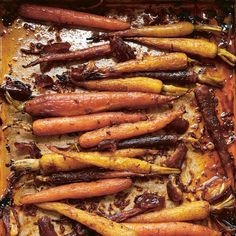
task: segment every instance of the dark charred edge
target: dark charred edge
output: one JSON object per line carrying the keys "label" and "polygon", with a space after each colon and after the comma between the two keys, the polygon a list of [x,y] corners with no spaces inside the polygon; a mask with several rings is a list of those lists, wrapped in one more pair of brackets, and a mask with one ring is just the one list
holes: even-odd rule
{"label": "dark charred edge", "polygon": [[183,163],[185,159],[186,154],[188,150],[185,144],[181,143],[177,146],[177,147],[174,153],[169,157],[165,160],[163,164],[164,164],[168,167],[173,168],[181,168]]}
{"label": "dark charred edge", "polygon": [[41,156],[41,151],[38,147],[35,142],[15,142],[14,144],[15,148],[19,151],[20,154],[24,155],[28,155],[32,158],[37,158],[37,159],[41,157],[42,155]]}
{"label": "dark charred edge", "polygon": [[205,124],[205,126],[215,145],[215,149],[216,149],[220,157],[221,163],[222,166],[226,176],[232,180],[232,187],[234,190],[234,185],[235,169],[232,156],[231,155],[228,150],[227,144],[223,135],[221,126],[215,109],[214,102],[213,98],[207,86],[206,85],[203,85],[199,86],[194,90],[196,99],[204,120]]}
{"label": "dark charred edge", "polygon": [[0,216],[1,214],[7,206],[11,206],[13,204],[13,200],[12,196],[13,192],[12,192],[14,187],[16,183],[19,179],[21,176],[25,174],[25,172],[20,173],[12,172],[11,173],[7,180],[8,182],[8,184],[6,188],[5,193],[1,196],[0,201]]}
{"label": "dark charred edge", "polygon": [[117,148],[159,148],[164,149],[169,146],[176,145],[178,142],[178,137],[177,135],[173,135],[167,134],[169,135],[158,135],[152,136],[154,135],[142,136],[137,138],[129,139],[121,141],[116,144]]}
{"label": "dark charred edge", "polygon": [[176,183],[176,176],[172,175],[168,177],[170,178],[169,179],[167,183],[167,193],[170,200],[176,203],[181,203],[183,199],[183,194],[180,188]]}
{"label": "dark charred edge", "polygon": [[38,224],[39,232],[40,236],[58,236],[58,235],[55,230],[50,218],[45,216],[46,217],[43,217],[38,220]]}
{"label": "dark charred edge", "polygon": [[189,127],[189,123],[188,120],[186,120],[182,118],[178,118],[172,122],[163,129],[167,132],[176,132],[178,134],[183,134],[187,131]]}
{"label": "dark charred edge", "polygon": [[117,222],[122,222],[128,219],[137,215],[153,209],[159,210],[163,208],[165,204],[165,198],[154,193],[146,193],[146,192],[141,195],[135,197],[134,202],[135,203],[133,208],[129,210],[119,212],[108,217],[111,220]]}
{"label": "dark charred edge", "polygon": [[118,61],[116,62],[124,62],[132,59],[136,59],[136,57],[133,49],[119,37],[114,37],[109,39],[112,52],[113,57]]}
{"label": "dark charred edge", "polygon": [[113,221],[117,222],[117,223],[126,221],[128,219],[137,215],[145,212],[145,210],[143,209],[137,208],[135,207],[131,209],[126,211],[122,211],[107,217],[109,219]]}
{"label": "dark charred edge", "polygon": [[2,214],[1,218],[2,218],[4,234],[5,236],[9,236],[13,235],[11,233],[11,225],[12,227],[10,220],[10,214],[12,213],[16,223],[17,228],[19,229],[20,227],[20,223],[19,221],[17,211],[12,207],[8,206],[3,210]]}

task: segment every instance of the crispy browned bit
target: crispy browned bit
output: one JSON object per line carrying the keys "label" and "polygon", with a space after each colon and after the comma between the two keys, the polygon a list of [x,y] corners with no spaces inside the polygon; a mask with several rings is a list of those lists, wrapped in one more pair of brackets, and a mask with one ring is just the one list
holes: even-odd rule
{"label": "crispy browned bit", "polygon": [[61,43],[56,43],[50,44],[43,46],[41,53],[42,54],[59,53],[64,53],[68,52],[71,46],[72,45],[68,42],[59,42]]}
{"label": "crispy browned bit", "polygon": [[142,209],[146,209],[145,210],[154,208],[158,210],[162,209],[164,206],[165,202],[165,198],[162,196],[157,195],[159,194],[149,193],[144,193],[144,194],[137,196],[136,197],[134,201],[135,202],[135,206]]}
{"label": "crispy browned bit", "polygon": [[188,120],[181,118],[177,118],[176,120],[172,122],[168,125],[166,126],[164,130],[168,132],[173,132],[173,131],[179,134],[183,134],[187,131],[189,127],[189,123]]}
{"label": "crispy browned bit", "polygon": [[173,154],[164,161],[164,164],[169,167],[181,168],[183,163],[184,162],[187,151],[188,150],[185,144],[181,143],[182,144],[179,144],[177,148]]}
{"label": "crispy browned bit", "polygon": [[135,197],[134,202],[135,203],[134,208],[131,209],[126,211],[120,212],[109,217],[109,219],[110,219],[117,222],[121,222],[126,220],[131,217],[135,216],[139,214],[152,209],[159,210],[163,208],[165,203],[165,198],[157,194],[151,193],[142,193],[144,194]]}
{"label": "crispy browned bit", "polygon": [[196,99],[204,120],[205,124],[205,126],[212,139],[216,149],[219,155],[221,162],[223,168],[226,176],[231,180],[231,185],[234,190],[235,182],[234,184],[235,172],[234,165],[232,156],[231,155],[228,150],[227,144],[223,135],[222,130],[215,108],[213,99],[211,94],[207,86],[205,85],[201,85],[196,88],[194,92],[195,92]]}
{"label": "crispy browned bit", "polygon": [[170,200],[174,202],[178,203],[182,202],[183,198],[183,194],[181,190],[177,184],[176,183],[176,177],[175,175],[171,175],[170,174],[169,179],[167,183],[167,193]]}
{"label": "crispy browned bit", "polygon": [[52,53],[63,53],[68,52],[71,46],[70,43],[66,42],[62,42],[60,43],[56,43],[44,45],[40,43],[35,44],[31,43],[29,47],[29,49],[22,48],[21,51],[22,53],[29,54],[35,54],[33,55]]}
{"label": "crispy browned bit", "polygon": [[52,78],[48,75],[40,74],[42,75],[37,75],[35,79],[35,83],[38,88],[51,88],[53,86],[54,82]]}
{"label": "crispy browned bit", "polygon": [[212,204],[213,203],[219,202],[219,201],[230,193],[231,180],[226,178],[223,178],[216,176],[211,179],[211,180],[204,183],[202,187],[203,191],[202,198]]}
{"label": "crispy browned bit", "polygon": [[58,236],[58,235],[55,230],[50,218],[45,216],[46,217],[43,217],[38,220],[38,224],[39,232],[40,236]]}
{"label": "crispy browned bit", "polygon": [[109,39],[112,52],[113,56],[117,61],[118,62],[122,62],[127,61],[133,59],[137,58],[136,57],[134,53],[134,50],[119,37],[113,37]]}
{"label": "crispy browned bit", "polygon": [[7,78],[5,83],[2,87],[1,85],[1,93],[4,94],[8,93],[11,97],[12,98],[19,101],[24,101],[28,100],[31,96],[32,92],[30,88],[30,85],[24,83],[18,80],[12,80],[11,78]]}
{"label": "crispy browned bit", "polygon": [[19,154],[24,155],[28,155],[32,158],[40,158],[41,156],[41,152],[37,145],[33,142],[15,142],[14,144],[16,148],[19,153]]}
{"label": "crispy browned bit", "polygon": [[[20,224],[19,221],[17,212],[13,207],[8,206],[3,210],[3,214],[1,215],[0,215],[3,221],[3,230],[5,231],[3,235],[9,236],[12,235],[18,235],[19,233]],[[2,233],[2,230],[1,231]]]}

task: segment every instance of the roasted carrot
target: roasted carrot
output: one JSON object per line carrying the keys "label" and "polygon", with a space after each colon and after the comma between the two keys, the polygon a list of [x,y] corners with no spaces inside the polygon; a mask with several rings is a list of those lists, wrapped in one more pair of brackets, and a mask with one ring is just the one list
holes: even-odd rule
{"label": "roasted carrot", "polygon": [[155,79],[147,77],[134,77],[130,78],[124,78],[114,79],[102,80],[98,80],[79,82],[76,83],[77,86],[90,90],[107,91],[117,91],[138,92],[155,93],[159,93],[162,91],[171,93],[176,94],[181,94],[186,93],[187,89],[183,87],[179,87],[171,85],[163,85],[162,81],[160,80]]}
{"label": "roasted carrot", "polygon": [[100,128],[107,126],[120,124],[123,123],[130,123],[148,119],[147,118],[146,115],[139,113],[134,113],[132,114],[120,112],[106,112],[94,114],[71,117],[55,118],[50,118],[40,119],[33,122],[33,133],[39,136],[64,134],[73,132],[86,131],[92,130]]}
{"label": "roasted carrot", "polygon": [[81,147],[86,148],[90,148],[96,146],[101,142],[105,140],[121,140],[146,134],[155,132],[163,128],[174,120],[185,112],[181,109],[177,111],[170,111],[159,115],[153,118],[146,121],[142,121],[134,123],[128,123],[115,126],[102,128],[94,131],[88,132],[80,136],[78,140]]}
{"label": "roasted carrot", "polygon": [[213,42],[201,39],[179,38],[152,38],[144,37],[138,38],[134,37],[136,38],[127,38],[127,41],[128,40],[150,46],[160,49],[162,49],[170,51],[183,52],[187,54],[199,56],[206,58],[210,58],[212,59],[219,55],[220,57],[231,65],[234,66],[236,62],[236,56],[226,51],[227,50],[218,49],[218,46]]}
{"label": "roasted carrot", "polygon": [[100,35],[90,38],[89,39],[97,40],[102,39],[106,39],[110,37],[116,36],[123,37],[144,36],[145,37],[180,37],[185,36],[191,34],[194,30],[201,31],[215,31],[219,32],[223,29],[217,26],[201,25],[193,25],[192,23],[188,22],[179,22],[177,23],[169,24],[153,26],[146,26],[139,28],[134,28],[122,31],[118,31],[113,33],[108,33]]}
{"label": "roasted carrot", "polygon": [[[12,163],[11,169],[17,171],[17,172],[24,171],[39,171],[39,170],[43,173],[49,173],[63,171],[69,171],[81,169],[91,166],[91,165],[86,164],[76,160],[70,158],[66,158],[61,155],[57,154],[45,154],[39,159],[30,159],[18,160]],[[110,156],[123,156],[132,158],[137,157],[143,156],[148,154],[155,155],[156,151],[155,150],[145,149],[121,149],[123,150],[118,150],[114,152],[105,152],[97,153],[99,152],[86,153],[95,156],[101,155]]]}
{"label": "roasted carrot", "polygon": [[107,74],[107,76],[113,75],[117,75],[117,76],[124,73],[128,73],[144,71],[163,71],[161,70],[172,71],[177,70],[186,69],[188,65],[188,59],[185,53],[169,53],[167,54],[155,56],[149,56],[141,60],[131,60],[126,62],[120,63],[108,68],[102,68],[99,70],[103,73]]}
{"label": "roasted carrot", "polygon": [[25,111],[29,114],[33,116],[49,117],[52,116],[74,116],[78,115],[94,113],[103,111],[107,111],[123,109],[139,109],[157,106],[163,104],[165,104],[177,98],[176,97],[159,95],[157,94],[151,94],[135,92],[83,92],[79,93],[53,94],[42,95],[37,97],[25,103]]}
{"label": "roasted carrot", "polygon": [[116,156],[92,155],[91,153],[87,153],[69,152],[59,150],[55,148],[51,150],[68,158],[69,158],[88,164],[108,169],[118,170],[119,171],[128,171],[136,173],[147,174],[154,173],[158,174],[163,174],[180,173],[179,169],[173,168],[167,168],[163,167],[141,160],[133,158],[122,157]]}
{"label": "roasted carrot", "polygon": [[43,209],[48,210],[55,211],[65,216],[86,226],[94,230],[100,234],[106,236],[112,236],[116,235],[123,236],[137,236],[137,233],[131,229],[129,229],[125,226],[121,224],[112,221],[103,217],[97,215],[93,213],[91,213],[78,209],[67,204],[57,202],[53,202],[51,203],[45,203],[37,204],[37,206]]}
{"label": "roasted carrot", "polygon": [[71,183],[86,182],[92,181],[100,179],[110,179],[117,178],[138,177],[153,177],[158,175],[152,174],[140,174],[132,172],[126,171],[107,171],[101,170],[94,169],[90,170],[84,170],[77,172],[62,172],[54,173],[48,176],[37,175],[35,179],[41,182],[49,183],[58,185]]}
{"label": "roasted carrot", "polygon": [[58,186],[43,190],[39,192],[23,196],[20,200],[22,204],[29,204],[47,202],[60,200],[67,199],[79,199],[95,197],[113,194],[122,191],[131,187],[132,183],[131,179],[125,179],[118,178],[114,179],[107,179],[101,180],[94,182],[86,182],[76,183]]}
{"label": "roasted carrot", "polygon": [[171,208],[166,208],[159,211],[149,212],[151,213],[145,213],[134,217],[127,220],[127,222],[134,223],[152,223],[167,222],[184,221],[199,220],[204,219],[208,217],[210,212],[210,204],[206,201],[197,201],[195,202],[185,203],[177,207]]}
{"label": "roasted carrot", "polygon": [[156,224],[154,223],[150,224],[136,223],[123,223],[123,225],[133,230],[140,236],[207,236],[222,236],[221,232],[212,229],[205,226],[188,223],[180,222],[169,222],[167,223],[160,223]]}
{"label": "roasted carrot", "polygon": [[161,92],[162,86],[163,85],[162,81],[146,77],[132,77],[134,78],[114,79],[102,80],[98,80],[79,82],[77,84],[78,86],[87,89],[91,90],[106,91],[127,91],[131,92],[133,91],[138,92],[159,93]]}
{"label": "roasted carrot", "polygon": [[30,19],[49,22],[65,25],[88,27],[97,28],[107,30],[124,30],[130,28],[130,24],[126,22],[97,15],[81,12],[64,9],[52,7],[36,5],[32,4],[22,4],[18,11],[19,15],[25,18]]}
{"label": "roasted carrot", "polygon": [[43,55],[39,58],[26,65],[22,66],[25,68],[26,68],[37,65],[38,64],[46,62],[61,61],[81,60],[86,60],[103,56],[107,55],[111,53],[111,49],[110,44],[103,44],[105,45],[100,45],[87,48],[75,51],[71,51],[63,53],[51,53]]}
{"label": "roasted carrot", "polygon": [[134,217],[127,220],[127,222],[134,223],[155,223],[166,222],[185,221],[202,220],[207,218],[210,214],[210,212],[215,212],[220,211],[225,208],[232,208],[234,204],[235,200],[232,194],[227,199],[222,202],[215,205],[210,205],[207,201],[203,201],[187,202],[177,207],[171,208],[166,208],[159,211],[149,212],[151,213],[145,213]]}
{"label": "roasted carrot", "polygon": [[165,135],[147,135],[135,138],[124,140],[118,141],[116,145],[119,148],[157,148],[168,146],[172,146],[177,144],[178,142],[178,136],[176,135],[171,135],[167,134]]}
{"label": "roasted carrot", "polygon": [[204,120],[206,128],[212,139],[216,149],[220,157],[220,160],[224,171],[226,176],[230,179],[231,179],[232,189],[236,188],[235,187],[235,182],[234,184],[235,176],[235,171],[234,164],[233,160],[234,160],[228,150],[227,144],[225,140],[220,122],[217,116],[216,110],[214,104],[214,100],[207,86],[203,85],[197,87],[194,92],[195,92],[196,99]]}

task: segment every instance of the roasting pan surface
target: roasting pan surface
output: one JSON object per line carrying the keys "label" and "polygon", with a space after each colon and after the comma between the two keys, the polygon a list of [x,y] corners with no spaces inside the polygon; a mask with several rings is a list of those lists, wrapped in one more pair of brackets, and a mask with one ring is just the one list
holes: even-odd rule
{"label": "roasting pan surface", "polygon": [[[1,41],[2,67],[1,82],[7,77],[16,78],[30,85],[33,90],[33,95],[55,92],[45,89],[39,91],[34,85],[35,74],[40,74],[39,66],[25,69],[21,66],[30,62],[36,57],[29,55],[25,56],[20,52],[20,48],[26,48],[31,43],[46,43],[50,40],[55,41],[69,42],[72,46],[71,50],[82,49],[100,43],[92,43],[85,40],[92,35],[92,31],[85,29],[66,28],[27,21],[17,17],[12,25],[6,27],[1,25]],[[235,53],[235,48],[233,7],[230,12],[224,12],[221,6],[216,3],[192,3],[184,2],[172,3],[154,2],[150,3],[142,2],[133,3],[129,1],[104,1],[103,5],[93,11],[113,17],[129,21],[135,26],[175,21],[175,12],[182,12],[183,17],[185,12],[191,12],[192,16],[206,17],[205,10],[216,9],[217,13],[225,17],[224,27],[228,27],[230,36],[220,35],[216,36],[207,34],[199,37],[206,36],[222,45],[226,45],[230,51]],[[66,147],[74,143],[77,134],[43,138],[39,138],[31,134],[32,118],[28,115],[17,111],[11,106],[2,100],[1,107],[2,130],[1,135],[0,174],[0,196],[4,195],[8,185],[7,179],[11,173],[6,166],[11,160],[24,159],[25,155],[19,155],[14,145],[15,142],[35,142],[40,149],[42,154],[49,152],[46,145],[51,144],[62,147]],[[217,153],[213,150],[200,151],[195,146],[188,144],[189,151],[182,169],[181,180],[187,189],[184,195],[185,200],[200,200],[202,195],[201,185],[222,171]],[[175,206],[167,197],[166,190],[166,177],[145,180],[137,179],[133,187],[121,194],[87,201],[71,202],[76,205],[80,204],[88,210],[96,212],[114,213],[122,210],[131,208],[134,197],[146,191],[156,192],[166,197],[166,208]],[[235,75],[234,70],[219,60],[215,60],[218,75],[225,79],[225,85],[223,89],[214,88],[218,103],[217,109],[219,118],[224,126],[231,133],[226,137],[230,151],[233,155],[236,164],[236,149],[234,131],[231,124],[236,122],[235,115]],[[31,211],[20,206],[15,206],[19,219],[19,236],[38,236],[38,227],[35,223],[40,216],[46,214],[56,220],[54,224],[59,235],[64,235],[70,232],[70,222],[62,223],[65,229],[64,233],[56,221],[59,215],[39,210],[35,214],[33,206]],[[196,123],[199,116],[193,91],[174,103],[175,109],[183,105],[187,108],[184,116],[190,123],[188,131],[184,134],[184,138],[200,138],[204,122]],[[14,203],[18,205],[20,197],[24,194],[35,191],[35,185],[29,180],[33,177],[29,174],[21,178],[14,190]],[[71,66],[76,66],[82,62],[75,62],[57,66],[46,73],[56,81],[56,75],[65,72]],[[136,48],[138,59],[148,53],[155,55],[161,52],[136,44],[129,43]],[[111,59],[105,58],[96,60],[96,66],[107,66],[116,63]],[[197,223],[216,227],[215,220],[211,218]],[[2,3],[1,9],[4,13],[4,8],[15,8],[15,3],[10,7],[10,3]],[[65,3],[64,6],[79,9],[79,4]],[[147,111],[157,113],[166,109],[165,108]],[[214,17],[208,20],[213,24],[218,24]],[[160,164],[161,158],[156,158],[155,162]],[[45,185],[36,187],[38,189],[49,187]],[[170,155],[174,150],[170,150],[166,155]],[[224,120],[225,114],[230,115]],[[211,74],[217,73],[212,69]],[[28,181],[28,185],[22,185]]]}

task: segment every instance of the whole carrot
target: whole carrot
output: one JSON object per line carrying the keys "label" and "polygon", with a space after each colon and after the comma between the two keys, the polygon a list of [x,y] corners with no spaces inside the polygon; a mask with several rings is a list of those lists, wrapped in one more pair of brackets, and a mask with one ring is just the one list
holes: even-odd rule
{"label": "whole carrot", "polygon": [[234,66],[236,62],[236,56],[223,49],[218,48],[218,46],[213,42],[201,39],[179,38],[153,38],[143,37],[141,38],[128,38],[128,40],[157,48],[166,50],[170,51],[183,52],[187,54],[199,56],[206,58],[214,58],[218,55],[219,56],[225,61],[232,66]]}
{"label": "whole carrot", "polygon": [[73,132],[86,131],[92,130],[100,128],[107,126],[115,125],[123,123],[128,123],[135,122],[147,119],[146,115],[139,113],[134,113],[132,114],[120,112],[106,112],[101,113],[71,117],[55,118],[51,118],[39,119],[33,122],[33,133],[39,136],[64,134]]}
{"label": "whole carrot", "polygon": [[204,120],[206,128],[212,139],[215,145],[215,147],[219,154],[221,163],[226,176],[230,179],[231,179],[231,185],[233,190],[235,187],[235,182],[234,184],[235,176],[235,169],[233,161],[234,160],[228,150],[227,144],[225,140],[225,138],[223,134],[223,130],[220,124],[220,122],[217,116],[216,110],[214,105],[214,101],[209,89],[206,85],[201,85],[196,88],[194,92],[195,92],[196,99]]}
{"label": "whole carrot", "polygon": [[146,134],[155,132],[163,128],[170,123],[183,114],[185,112],[181,109],[177,111],[170,111],[159,115],[152,119],[150,119],[146,121],[142,121],[134,123],[128,123],[110,127],[104,128],[99,129],[94,131],[88,132],[80,136],[78,140],[81,147],[86,148],[90,148],[96,146],[100,143],[105,140],[121,140]]}
{"label": "whole carrot", "polygon": [[49,117],[54,116],[73,116],[94,113],[104,111],[109,111],[123,109],[139,109],[157,106],[163,104],[165,104],[177,98],[177,97],[158,95],[160,94],[151,94],[136,92],[82,92],[80,93],[52,94],[42,95],[35,98],[31,100],[26,102],[25,107],[25,111],[29,114],[33,116]]}
{"label": "whole carrot", "polygon": [[235,203],[235,199],[233,195],[232,194],[222,202],[218,203],[214,205],[210,205],[209,202],[205,201],[201,201],[187,202],[177,207],[171,208],[166,208],[159,211],[149,212],[151,213],[145,213],[134,217],[127,220],[127,222],[136,223],[154,223],[167,222],[184,221],[188,221],[201,220],[205,219],[209,216],[211,212],[218,212],[223,210],[224,209],[231,208],[233,207]]}
{"label": "whole carrot", "polygon": [[86,153],[68,152],[60,150],[53,148],[52,151],[53,151],[64,156],[64,157],[79,161],[80,162],[96,166],[103,168],[116,170],[121,171],[128,171],[136,173],[147,174],[155,173],[158,174],[176,174],[180,173],[180,170],[175,168],[171,168],[159,166],[155,164],[150,164],[149,162],[133,158],[130,158],[122,156],[114,156],[96,155],[92,155],[92,153]]}
{"label": "whole carrot", "polygon": [[113,75],[111,74],[116,74],[118,75],[124,73],[129,73],[143,71],[163,71],[161,70],[172,71],[177,70],[186,69],[188,65],[188,59],[185,53],[167,53],[167,54],[155,56],[149,56],[145,58],[142,60],[131,60],[126,62],[120,63],[118,63],[112,67],[106,68],[102,68],[101,72],[106,73]]}
{"label": "whole carrot", "polygon": [[83,88],[90,90],[105,91],[119,91],[138,92],[155,93],[159,93],[162,91],[172,94],[181,94],[186,93],[188,89],[171,85],[163,85],[162,81],[160,80],[155,79],[147,77],[133,77],[129,78],[119,78],[115,79],[99,80],[76,82],[76,85]]}
{"label": "whole carrot", "polygon": [[61,61],[81,60],[86,60],[103,56],[108,55],[110,52],[111,54],[111,49],[110,44],[103,44],[105,45],[100,45],[87,48],[78,50],[76,51],[71,51],[63,53],[51,53],[44,55],[32,62],[26,65],[23,65],[24,68],[26,68],[37,65],[38,64],[46,62]]}
{"label": "whole carrot", "polygon": [[21,16],[28,19],[32,19],[42,21],[51,22],[64,25],[81,26],[85,27],[89,27],[115,31],[116,30],[124,30],[130,28],[130,24],[129,23],[118,20],[97,15],[81,12],[64,9],[52,7],[36,5],[32,4],[22,4],[19,9],[18,12]]}
{"label": "whole carrot", "polygon": [[134,28],[126,30],[108,33],[107,33],[97,36],[91,38],[89,38],[94,40],[105,39],[116,36],[123,37],[131,37],[135,36],[135,37],[139,36],[150,37],[180,37],[185,36],[191,34],[194,30],[201,31],[216,31],[220,32],[222,30],[221,28],[217,26],[201,25],[193,25],[192,23],[188,22],[179,22],[177,23],[170,24],[151,26],[145,26],[138,28]]}
{"label": "whole carrot", "polygon": [[140,236],[222,236],[221,232],[212,229],[205,226],[194,224],[182,222],[171,222],[167,223],[160,223],[156,224],[154,223],[150,224],[140,223],[124,223],[123,225],[133,230]]}
{"label": "whole carrot", "polygon": [[112,236],[116,235],[123,236],[137,236],[137,233],[134,231],[121,224],[117,223],[105,218],[92,213],[87,212],[76,208],[71,206],[70,205],[57,202],[54,202],[50,203],[45,203],[37,204],[37,206],[43,209],[48,210],[55,211],[65,216],[86,226],[94,230],[104,236]]}
{"label": "whole carrot", "polygon": [[138,38],[134,37],[136,38],[127,38],[127,41],[128,40],[157,48],[166,50],[171,51],[183,52],[187,54],[194,55],[196,55],[208,58],[215,58],[217,54],[217,46],[215,43],[207,41],[207,40],[200,39],[182,38],[154,38],[142,37]]}
{"label": "whole carrot", "polygon": [[[44,174],[63,171],[63,172],[68,171],[70,171],[82,169],[89,167],[91,167],[91,165],[75,160],[71,158],[67,158],[62,155],[61,155],[53,153],[49,154],[45,154],[39,159],[28,159],[18,160],[12,163],[11,168],[13,170],[18,172],[25,171],[39,171]],[[129,148],[131,149],[125,149],[119,150],[112,152],[97,152],[81,153],[81,155],[86,155],[88,154],[96,158],[98,156],[108,156],[119,157],[123,156],[133,158],[142,156],[147,155],[149,154],[154,155],[156,154],[156,150],[144,149],[135,149]]]}
{"label": "whole carrot", "polygon": [[65,199],[79,199],[95,197],[107,195],[116,193],[122,191],[131,187],[132,183],[131,179],[121,179],[118,178],[114,179],[109,179],[101,180],[94,182],[85,182],[70,184],[54,187],[35,193],[23,196],[21,199],[21,204],[29,204],[47,202],[60,200]]}
{"label": "whole carrot", "polygon": [[156,211],[148,213],[141,214],[127,220],[127,222],[134,223],[153,223],[168,222],[183,221],[200,220],[204,219],[208,217],[210,213],[210,204],[206,201],[194,201],[196,202],[185,203],[177,207],[171,208],[166,208],[159,211]]}

